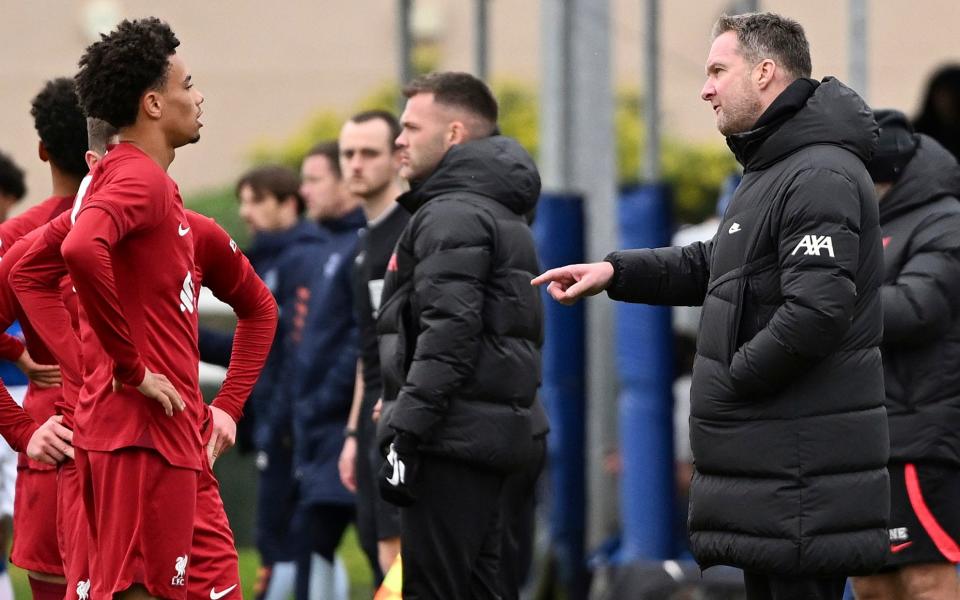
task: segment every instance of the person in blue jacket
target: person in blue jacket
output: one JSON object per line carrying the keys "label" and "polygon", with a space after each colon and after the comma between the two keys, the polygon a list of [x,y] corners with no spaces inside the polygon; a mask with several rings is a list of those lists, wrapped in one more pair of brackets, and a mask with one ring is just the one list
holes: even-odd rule
{"label": "person in blue jacket", "polygon": [[354,495],[340,482],[338,462],[353,396],[359,343],[359,333],[353,309],[351,275],[361,229],[367,223],[358,198],[348,193],[342,185],[333,188],[333,193],[319,183],[321,171],[332,172],[340,179],[338,150],[335,142],[317,145],[303,161],[301,193],[311,211],[319,220],[325,241],[313,260],[314,272],[305,314],[305,334],[297,349],[293,372],[284,382],[293,388],[294,468],[299,487],[299,505],[294,527],[304,532],[304,544],[298,557],[297,599],[308,598],[310,565],[316,565],[318,581],[331,586],[334,553],[346,528],[354,519]]}

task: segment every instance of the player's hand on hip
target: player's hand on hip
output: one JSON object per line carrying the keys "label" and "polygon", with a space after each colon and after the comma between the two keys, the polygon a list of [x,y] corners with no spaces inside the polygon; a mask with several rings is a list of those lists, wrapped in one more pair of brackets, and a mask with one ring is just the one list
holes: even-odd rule
{"label": "player's hand on hip", "polygon": [[181,397],[167,377],[161,374],[153,373],[146,369],[143,382],[136,388],[145,396],[159,402],[168,416],[172,416],[174,411],[181,412],[185,409],[185,404]]}
{"label": "player's hand on hip", "polygon": [[62,425],[62,415],[54,415],[42,424],[31,437],[27,445],[26,453],[31,459],[51,465],[56,465],[67,458],[74,459],[74,450],[72,444],[73,434],[71,430]]}
{"label": "player's hand on hip", "polygon": [[595,263],[570,265],[549,270],[532,280],[531,284],[536,286],[547,284],[547,292],[557,301],[565,305],[571,305],[583,297],[595,295],[605,290],[609,285],[614,274],[613,265],[605,261]]}
{"label": "player's hand on hip", "polygon": [[212,431],[211,438],[206,447],[209,462],[212,467],[216,459],[231,448],[236,443],[236,436],[237,424],[230,415],[221,409],[215,406],[211,406]]}
{"label": "player's hand on hip", "polygon": [[16,364],[21,371],[27,376],[30,381],[40,388],[49,388],[59,386],[62,380],[61,372],[59,366],[55,364],[51,365],[47,365],[36,363],[32,358],[26,348],[17,360]]}
{"label": "player's hand on hip", "polygon": [[357,442],[356,437],[351,435],[346,437],[338,461],[338,467],[340,479],[342,483],[350,492],[355,493],[357,488],[356,477]]}

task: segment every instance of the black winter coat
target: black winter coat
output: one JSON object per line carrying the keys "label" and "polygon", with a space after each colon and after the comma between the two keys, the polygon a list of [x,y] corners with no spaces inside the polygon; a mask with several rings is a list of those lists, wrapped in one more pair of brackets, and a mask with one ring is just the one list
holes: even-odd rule
{"label": "black winter coat", "polygon": [[540,295],[529,283],[539,270],[534,241],[525,217],[535,207],[541,186],[538,172],[530,156],[512,139],[498,136],[453,146],[428,178],[397,200],[413,214],[399,240],[387,270],[377,324],[384,391],[384,406],[377,437],[382,448],[398,430],[414,434],[420,441],[420,451],[506,471],[524,466],[534,453],[533,436],[546,431],[546,422],[536,395],[540,380],[543,319]]}
{"label": "black winter coat", "polygon": [[906,461],[942,461],[960,467],[960,304],[960,201],[960,168],[953,156],[932,138],[921,134],[918,150],[894,186],[881,201],[879,207],[884,246],[885,274],[882,295],[884,318],[883,356],[887,407],[891,437],[891,458]]}
{"label": "black winter coat", "polygon": [[873,152],[878,131],[870,110],[854,92],[829,77],[821,83],[808,79],[797,80],[779,96],[750,131],[727,138],[745,171],[714,240],[685,247],[619,252],[607,257],[616,267],[609,297],[628,301],[677,305],[703,305],[691,391],[690,437],[695,463],[689,514],[691,549],[702,567],[723,563],[766,574],[825,577],[870,572],[883,565],[887,549],[886,521],[889,513],[888,442],[880,351],[882,316],[879,288],[882,276],[882,249],[874,189],[863,163]]}

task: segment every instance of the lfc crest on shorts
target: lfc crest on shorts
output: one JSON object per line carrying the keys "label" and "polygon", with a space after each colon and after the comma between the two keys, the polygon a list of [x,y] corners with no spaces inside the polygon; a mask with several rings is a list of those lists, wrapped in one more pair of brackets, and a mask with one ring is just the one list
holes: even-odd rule
{"label": "lfc crest on shorts", "polygon": [[77,594],[79,600],[88,600],[91,584],[88,578],[87,580],[79,581],[76,586],[76,590]]}
{"label": "lfc crest on shorts", "polygon": [[175,567],[176,575],[172,578],[171,583],[172,586],[185,586],[185,577],[188,559],[186,554],[176,558]]}

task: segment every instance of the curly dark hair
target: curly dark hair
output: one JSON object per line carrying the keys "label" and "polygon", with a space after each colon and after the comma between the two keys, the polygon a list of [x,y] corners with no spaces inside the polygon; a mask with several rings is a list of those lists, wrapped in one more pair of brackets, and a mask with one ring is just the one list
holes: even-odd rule
{"label": "curly dark hair", "polygon": [[83,156],[88,147],[87,142],[86,119],[80,107],[73,79],[62,77],[47,82],[42,89],[33,99],[31,111],[36,129],[51,162],[58,168],[68,173],[82,177],[89,170]]}
{"label": "curly dark hair", "polygon": [[22,199],[26,192],[26,188],[24,178],[24,173],[10,157],[2,152],[0,152],[0,193],[6,194],[14,196],[18,200]]}
{"label": "curly dark hair", "polygon": [[136,120],[140,98],[146,91],[162,88],[165,82],[171,56],[180,43],[168,24],[154,17],[130,21],[125,19],[111,33],[101,35],[101,39],[88,47],[79,61],[80,69],[76,76],[77,91],[87,116],[103,119],[119,129],[133,124]]}

